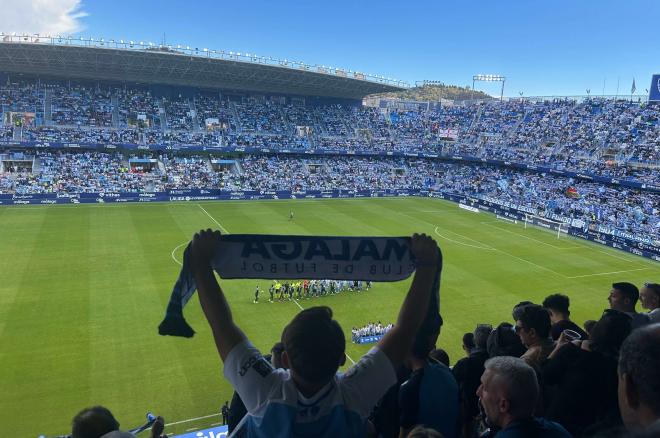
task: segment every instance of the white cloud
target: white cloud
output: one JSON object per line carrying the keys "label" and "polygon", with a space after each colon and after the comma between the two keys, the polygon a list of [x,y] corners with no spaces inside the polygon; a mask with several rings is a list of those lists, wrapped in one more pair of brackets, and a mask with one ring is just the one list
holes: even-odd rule
{"label": "white cloud", "polygon": [[32,34],[37,33],[43,35],[65,35],[79,32],[84,27],[80,20],[88,15],[80,9],[82,0],[0,0],[0,31],[7,33],[15,32],[19,34],[27,33]]}

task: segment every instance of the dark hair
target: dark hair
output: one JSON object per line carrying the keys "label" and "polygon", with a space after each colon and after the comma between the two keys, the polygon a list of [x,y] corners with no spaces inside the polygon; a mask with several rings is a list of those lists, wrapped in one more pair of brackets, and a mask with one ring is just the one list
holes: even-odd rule
{"label": "dark hair", "polygon": [[558,294],[552,294],[545,298],[542,304],[543,307],[550,310],[567,315],[570,315],[569,307],[570,305],[570,300],[568,296],[562,294],[556,293]]}
{"label": "dark hair", "polygon": [[332,319],[332,310],[326,306],[319,306],[304,310],[297,314],[285,328],[282,335],[282,341],[289,360],[289,364],[292,370],[303,379],[310,383],[323,383],[328,381],[334,376],[343,360],[345,349],[345,339],[344,334],[338,322]]}
{"label": "dark hair", "polygon": [[619,311],[608,309],[594,326],[590,333],[590,341],[591,339],[590,349],[598,352],[606,356],[617,357],[622,343],[631,332],[631,317],[627,314]]}
{"label": "dark hair", "polygon": [[443,349],[439,348],[435,349],[433,349],[429,354],[430,358],[447,366],[449,366],[450,360],[450,359],[447,352]]}
{"label": "dark hair", "polygon": [[476,346],[475,343],[475,338],[473,333],[465,333],[463,336],[462,340],[463,346],[467,347],[468,349],[472,349]]}
{"label": "dark hair", "polygon": [[593,320],[586,320],[583,325],[584,329],[589,336],[591,336],[591,333],[597,321]]}
{"label": "dark hair", "polygon": [[622,344],[619,359],[619,375],[626,374],[633,383],[641,401],[652,410],[656,416],[660,415],[660,369],[658,365],[660,361],[660,324],[653,324],[635,330]]}
{"label": "dark hair", "polygon": [[634,284],[625,282],[612,283],[612,288],[620,292],[623,296],[631,301],[631,305],[634,307],[639,298],[639,290]]}
{"label": "dark hair", "polygon": [[487,346],[488,338],[493,330],[493,327],[489,324],[478,324],[474,332],[474,342],[476,347],[486,350]]}
{"label": "dark hair", "polygon": [[538,337],[542,338],[546,338],[549,336],[551,328],[551,320],[548,311],[542,306],[533,304],[529,304],[519,308],[517,312],[517,319],[515,320],[522,322],[522,327],[526,330],[534,329]]}
{"label": "dark hair", "polygon": [[489,357],[504,356],[510,356],[519,357],[526,351],[520,339],[516,334],[511,323],[503,322],[494,330],[490,333],[487,342],[487,349]]}
{"label": "dark hair", "polygon": [[72,438],[98,438],[105,434],[114,431],[119,430],[119,424],[111,412],[107,408],[100,406],[96,406],[84,409],[75,416],[72,421]]}
{"label": "dark hair", "polygon": [[512,316],[514,321],[516,321],[520,318],[518,316],[520,311],[522,307],[532,304],[535,304],[530,301],[521,301],[513,307],[512,312]]}
{"label": "dark hair", "polygon": [[660,284],[654,283],[645,283],[644,286],[645,287],[654,293],[659,300],[660,300]]}

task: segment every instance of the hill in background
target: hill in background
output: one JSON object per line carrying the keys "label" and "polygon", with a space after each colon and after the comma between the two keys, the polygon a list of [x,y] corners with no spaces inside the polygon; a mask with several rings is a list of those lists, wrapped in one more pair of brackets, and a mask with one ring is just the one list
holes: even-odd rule
{"label": "hill in background", "polygon": [[479,90],[473,90],[469,87],[461,87],[452,85],[438,84],[426,85],[413,87],[409,89],[396,92],[381,93],[369,96],[370,97],[392,98],[396,99],[420,101],[440,101],[440,99],[458,100],[477,99],[492,99],[493,97]]}

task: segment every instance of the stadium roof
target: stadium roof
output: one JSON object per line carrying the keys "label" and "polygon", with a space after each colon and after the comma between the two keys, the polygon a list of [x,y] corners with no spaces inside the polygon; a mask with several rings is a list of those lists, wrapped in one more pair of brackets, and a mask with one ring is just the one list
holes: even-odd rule
{"label": "stadium roof", "polygon": [[298,61],[281,60],[244,53],[227,52],[207,49],[118,40],[30,35],[12,35],[0,33],[0,70],[10,73],[17,73],[94,80],[130,82],[266,93],[358,99],[370,94],[401,90],[410,87],[406,83],[378,76],[331,67],[308,65]]}

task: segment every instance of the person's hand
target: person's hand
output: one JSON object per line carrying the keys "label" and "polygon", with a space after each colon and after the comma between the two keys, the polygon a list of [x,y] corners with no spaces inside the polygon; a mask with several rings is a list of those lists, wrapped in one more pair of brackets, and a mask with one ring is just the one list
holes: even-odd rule
{"label": "person's hand", "polygon": [[430,237],[425,234],[419,234],[415,233],[411,238],[411,252],[415,260],[416,267],[436,267],[438,260],[438,248],[436,242]]}
{"label": "person's hand", "polygon": [[167,436],[166,435],[162,435],[163,430],[164,432],[165,425],[163,417],[159,416],[158,416],[153,424],[151,428],[151,438],[167,438]]}
{"label": "person's hand", "polygon": [[569,344],[570,344],[570,342],[565,335],[564,332],[562,332],[556,342],[553,351],[549,354],[548,358],[550,359],[554,358],[563,347]]}
{"label": "person's hand", "polygon": [[214,231],[210,229],[202,230],[195,234],[192,240],[191,254],[193,266],[197,268],[210,266],[211,259],[212,259],[221,235],[220,231]]}
{"label": "person's hand", "polygon": [[567,337],[565,333],[565,331],[562,331],[559,337],[556,342],[556,348],[560,348],[560,347],[569,343],[570,341]]}

